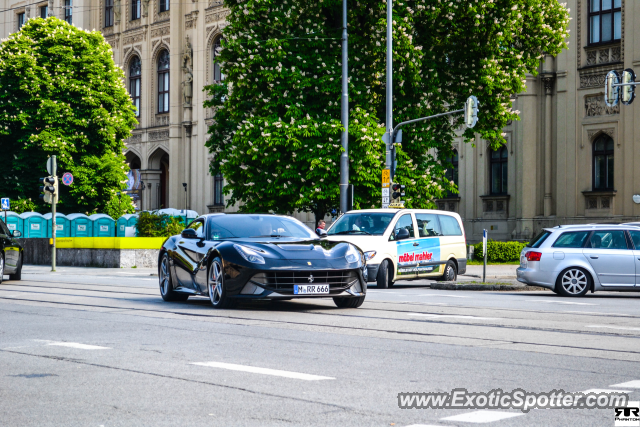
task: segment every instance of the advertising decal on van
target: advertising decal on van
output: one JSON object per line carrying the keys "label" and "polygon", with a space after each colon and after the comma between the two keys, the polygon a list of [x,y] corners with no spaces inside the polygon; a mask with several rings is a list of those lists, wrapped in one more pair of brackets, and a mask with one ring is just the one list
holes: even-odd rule
{"label": "advertising decal on van", "polygon": [[440,238],[423,239],[403,241],[397,242],[398,268],[398,274],[413,274],[428,273],[439,267],[440,261]]}

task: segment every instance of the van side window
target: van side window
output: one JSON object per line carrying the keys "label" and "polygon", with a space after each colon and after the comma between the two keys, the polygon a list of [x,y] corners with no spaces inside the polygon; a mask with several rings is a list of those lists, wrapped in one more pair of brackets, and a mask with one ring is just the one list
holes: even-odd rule
{"label": "van side window", "polygon": [[438,216],[434,214],[416,213],[416,218],[418,226],[419,233],[419,237],[428,237],[441,236],[443,235],[441,229],[440,224],[438,221]]}
{"label": "van side window", "polygon": [[463,234],[459,224],[456,218],[452,216],[446,215],[438,215],[443,235],[446,236],[460,236]]}
{"label": "van side window", "polygon": [[415,235],[414,232],[413,222],[410,214],[405,214],[399,219],[394,227],[393,233],[391,235],[389,240],[391,241],[396,240],[396,236],[399,230],[403,228],[408,230],[410,238],[414,238]]}

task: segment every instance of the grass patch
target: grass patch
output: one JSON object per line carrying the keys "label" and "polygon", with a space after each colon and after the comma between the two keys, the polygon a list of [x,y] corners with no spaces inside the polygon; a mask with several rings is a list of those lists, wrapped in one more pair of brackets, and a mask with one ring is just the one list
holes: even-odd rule
{"label": "grass patch", "polygon": [[[487,263],[487,266],[496,265],[515,265],[519,266],[521,262],[512,261],[514,262],[497,262]],[[483,261],[473,260],[469,261],[467,261],[467,265],[483,265]]]}

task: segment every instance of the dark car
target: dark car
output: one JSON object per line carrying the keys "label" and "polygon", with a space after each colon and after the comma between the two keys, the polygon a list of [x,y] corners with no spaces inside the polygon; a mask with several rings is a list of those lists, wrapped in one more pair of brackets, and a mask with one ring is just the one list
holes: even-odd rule
{"label": "dark car", "polygon": [[21,276],[23,253],[23,249],[21,244],[16,239],[21,236],[21,232],[17,230],[13,231],[10,231],[5,223],[0,219],[0,283],[2,283],[4,274],[9,275],[10,280],[21,280]]}
{"label": "dark car", "polygon": [[162,298],[166,301],[186,300],[190,295],[208,296],[213,306],[219,308],[228,308],[243,299],[279,299],[332,297],[338,307],[357,308],[364,302],[366,291],[366,267],[363,253],[358,247],[346,242],[333,242],[321,239],[303,223],[291,217],[261,214],[211,214],[198,217],[179,235],[168,238],[164,243],[159,255],[159,279]]}

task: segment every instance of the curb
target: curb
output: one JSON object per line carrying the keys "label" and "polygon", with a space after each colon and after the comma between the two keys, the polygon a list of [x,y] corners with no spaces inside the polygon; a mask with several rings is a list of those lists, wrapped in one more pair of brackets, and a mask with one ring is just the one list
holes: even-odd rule
{"label": "curb", "polygon": [[480,291],[550,291],[549,289],[537,286],[519,285],[492,285],[470,284],[462,284],[455,282],[437,282],[431,284],[429,288],[439,290],[457,290]]}

